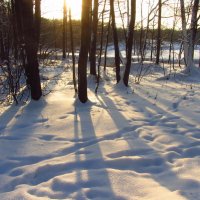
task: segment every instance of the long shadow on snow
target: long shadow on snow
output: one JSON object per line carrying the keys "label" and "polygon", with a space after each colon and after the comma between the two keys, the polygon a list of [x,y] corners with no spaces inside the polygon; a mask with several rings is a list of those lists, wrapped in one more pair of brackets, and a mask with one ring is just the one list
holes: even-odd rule
{"label": "long shadow on snow", "polygon": [[[16,186],[23,184],[34,186],[52,180],[53,182],[52,190],[59,192],[58,196],[55,192],[55,195],[47,194],[48,197],[57,198],[63,198],[70,197],[71,193],[77,192],[77,199],[85,196],[90,199],[94,197],[100,199],[118,199],[122,200],[123,198],[119,196],[115,196],[110,182],[108,174],[106,170],[106,165],[98,142],[103,140],[103,138],[97,139],[94,128],[92,123],[92,119],[90,114],[91,110],[91,106],[84,105],[77,108],[74,123],[74,138],[75,146],[71,149],[66,149],[65,152],[62,152],[63,159],[67,159],[64,155],[75,152],[75,156],[76,160],[74,162],[52,163],[48,160],[49,165],[41,162],[41,165],[32,172],[24,172],[19,168],[15,172],[16,178],[4,187],[2,191],[7,192],[14,190]],[[71,185],[70,183],[66,183],[66,188],[58,187],[59,183],[57,183],[57,177],[61,176],[67,173],[72,173],[75,171],[76,173],[76,185]],[[33,162],[29,163],[25,163],[22,158],[21,162],[19,159],[16,165],[10,167],[7,171],[12,171],[13,168],[19,167],[25,164],[33,164]],[[95,151],[94,158],[86,149],[84,152],[84,149],[89,146],[93,146]],[[84,135],[87,134],[88,138],[92,138],[92,141],[86,141],[79,143]],[[29,190],[30,194],[38,196],[37,191],[33,190]],[[30,135],[24,135],[26,140],[34,131],[28,134]],[[39,113],[39,108],[34,112]],[[86,181],[85,179],[86,173],[88,177]],[[26,118],[28,115],[22,115]],[[37,158],[34,162],[38,162]],[[44,196],[41,193],[40,197]],[[79,118],[79,124],[77,119]],[[85,187],[86,191],[83,191]]]}
{"label": "long shadow on snow", "polygon": [[[160,104],[153,105],[153,103],[147,98],[143,97],[139,94],[134,94],[139,100],[139,102],[142,101],[145,103],[146,107],[151,108],[149,109],[155,110],[155,107],[158,111],[157,115],[158,114],[162,114],[164,116],[170,116],[168,117],[172,119],[170,120],[176,120],[181,122],[185,125],[189,127],[186,127],[191,130],[192,129],[193,131],[198,129],[193,128],[195,127],[195,124],[188,121],[188,119],[187,120],[183,118],[181,114],[179,116],[176,112],[178,108],[180,103],[183,101],[183,97],[181,95],[177,102],[171,102],[168,100],[163,98],[162,95],[159,96],[157,102],[160,99],[168,104],[172,103],[172,108],[169,108],[160,102],[158,103]],[[146,110],[144,105],[141,107],[139,103],[140,109],[141,111]],[[144,94],[147,92],[142,88],[140,88],[141,92]],[[161,88],[161,92],[159,93],[163,92],[164,94],[164,89]],[[153,114],[148,111],[150,113],[150,117],[153,117]],[[189,90],[186,95],[187,95],[191,92]],[[192,120],[191,118],[191,120],[189,119],[191,122]],[[197,123],[199,123],[198,121]],[[174,112],[176,113],[173,113]],[[178,122],[177,123],[178,125]]]}
{"label": "long shadow on snow", "polygon": [[14,104],[9,107],[11,108],[9,108],[3,113],[2,114],[0,117],[0,140],[2,135],[3,136],[7,134],[6,133],[5,130],[7,126],[12,119],[18,116],[16,116],[16,115],[20,109],[22,107],[19,105],[14,105]]}
{"label": "long shadow on snow", "polygon": [[[0,116],[0,140],[7,142],[17,140],[17,141],[24,140],[28,139],[34,132],[35,129],[35,125],[39,123],[40,124],[45,122],[49,120],[45,118],[44,118],[41,113],[46,104],[45,100],[43,98],[39,100],[41,101],[32,101],[32,100],[22,107],[23,106],[19,105],[15,106],[14,104]],[[24,158],[27,156],[19,157],[14,157],[15,153],[22,150],[26,145],[24,142],[19,142],[18,145],[16,143],[15,146],[17,148],[11,148],[8,157],[9,160],[5,161],[6,162],[1,162],[0,167],[0,174],[7,172],[15,168],[15,167],[19,167],[24,165],[36,163],[44,159],[50,158],[54,156],[50,156],[41,157],[33,156],[29,156],[29,160],[28,161]],[[52,85],[56,83],[53,79],[49,81],[47,85],[50,91],[52,91],[55,86]],[[61,66],[65,65],[65,61],[62,61],[60,65]],[[57,77],[58,80],[62,75],[62,73],[60,73]],[[15,120],[15,122],[11,125],[8,124],[13,120]],[[28,127],[32,127],[31,128],[28,132],[27,129]],[[9,163],[9,167],[4,167],[8,165]],[[31,119],[35,119],[32,122]],[[0,151],[1,153],[1,148]]]}
{"label": "long shadow on snow", "polygon": [[[21,105],[14,105],[14,104],[0,116],[0,136],[3,135],[4,131],[6,136],[6,130],[7,126],[12,119],[15,118],[20,118],[21,116],[22,114],[23,116],[30,105],[31,103],[32,105],[34,101],[30,101],[27,105],[23,106],[24,107],[23,109]],[[51,79],[48,83],[46,87],[48,87],[51,92],[55,86],[51,86],[55,84],[55,80],[53,79]],[[61,73],[56,76],[58,80],[62,75],[62,73]],[[60,65],[61,66],[63,66],[65,63],[65,61],[62,61]],[[29,117],[27,116],[25,118],[26,120],[25,124],[28,121]],[[22,113],[15,115],[17,114],[20,109]],[[32,113],[27,113],[30,115],[32,115]],[[35,110],[32,111],[35,113]],[[39,111],[38,116],[40,113]],[[23,128],[23,126],[20,127]],[[22,119],[18,119],[20,120]],[[30,123],[30,120],[29,121]]]}
{"label": "long shadow on snow", "polygon": [[[118,199],[123,200],[124,198],[115,195],[112,189],[111,183],[109,179],[108,173],[106,170],[106,165],[99,144],[99,140],[96,135],[91,115],[91,106],[85,105],[79,106],[76,111],[78,113],[75,117],[74,123],[75,131],[74,135],[76,140],[81,139],[85,134],[94,141],[94,144],[90,144],[93,146],[93,152],[88,152],[83,148],[76,153],[76,162],[81,164],[81,160],[86,160],[86,162],[80,169],[76,169],[76,175],[77,183],[80,187],[76,198],[78,199],[84,196],[82,188],[90,188],[90,190],[86,192],[86,196],[90,199],[94,198],[101,199]],[[86,182],[83,178],[85,172],[88,176],[88,180]],[[80,121],[80,131],[78,125],[78,118]]]}
{"label": "long shadow on snow", "polygon": [[[46,104],[45,100],[41,99],[40,101],[31,101],[21,109],[21,112],[16,115],[16,114],[20,108],[20,106],[15,107],[8,111],[1,118],[6,119],[4,123],[9,123],[12,119],[16,119],[15,120],[12,125],[10,125],[4,130],[5,134],[5,136],[0,137],[0,140],[3,140],[4,143],[8,143],[8,146],[9,150],[6,155],[6,160],[4,159],[0,164],[0,174],[6,173],[13,170],[14,169],[21,166],[32,163],[37,162],[39,158],[33,156],[31,161],[29,157],[29,162],[28,162],[21,157],[22,158],[15,157],[16,154],[20,154],[27,151],[25,149],[30,147],[26,143],[29,138],[33,135],[36,128],[38,124],[41,124],[47,121],[49,119],[44,118],[42,114],[42,111]],[[11,142],[15,142],[13,146]],[[0,151],[1,153],[1,148]]]}
{"label": "long shadow on snow", "polygon": [[[140,139],[141,144],[143,145],[144,149],[148,149],[153,155],[152,161],[151,162],[151,158],[145,159],[140,161],[136,163],[135,162],[130,160],[126,163],[127,159],[124,160],[126,164],[124,164],[125,165],[130,164],[130,166],[123,166],[123,164],[123,163],[120,164],[121,168],[127,169],[131,170],[132,169],[139,173],[150,173],[153,179],[161,185],[171,191],[181,190],[181,186],[179,186],[179,182],[184,182],[186,187],[187,186],[191,186],[195,188],[199,188],[199,182],[198,182],[194,180],[181,178],[177,176],[177,174],[173,172],[171,168],[169,163],[154,149],[150,146],[148,144],[145,140]],[[118,109],[109,97],[101,95],[102,98],[104,102],[99,101],[102,103],[102,107],[105,107],[105,105],[108,109],[110,107],[115,110],[114,116],[113,114],[112,116],[112,112],[109,112],[113,120],[120,130],[121,128],[122,127],[118,126],[119,121],[123,121],[126,120],[122,114],[118,111]],[[152,108],[152,104],[145,99],[144,100],[141,96],[137,96],[138,99],[139,97],[139,103],[141,99],[141,101],[145,102],[146,108],[143,103],[143,105],[142,109],[144,113],[150,113],[145,116],[146,118],[150,118],[152,115],[146,107],[148,107]],[[131,134],[136,134],[135,130],[139,127],[137,126],[132,126],[132,131],[131,130],[131,126],[129,127],[124,129],[124,135],[128,132],[132,132],[133,133]],[[119,161],[108,163],[107,162],[109,168],[110,167],[115,168],[115,163],[116,165]],[[131,151],[127,152],[121,152],[121,156],[125,155],[126,156],[134,152]],[[131,148],[133,145],[131,140],[124,138],[127,142]],[[160,108],[159,107],[159,112],[158,114],[162,113],[167,114],[167,111]],[[168,177],[172,178],[169,180],[165,180],[163,177],[164,173],[167,173],[167,177]],[[153,126],[157,124],[156,123],[151,124],[151,120],[146,120],[149,124],[149,126]],[[183,194],[181,195],[187,199],[189,198]],[[114,159],[114,157],[119,155],[120,154],[112,155]],[[137,137],[136,135],[137,139],[139,139],[138,135]],[[144,150],[144,155],[142,156],[145,156],[145,152]],[[137,151],[136,153],[133,155],[137,155]],[[170,115],[173,116],[172,112]],[[122,162],[123,162],[123,158],[121,161]],[[121,95],[120,93],[119,96]],[[141,168],[142,165],[142,170]]]}

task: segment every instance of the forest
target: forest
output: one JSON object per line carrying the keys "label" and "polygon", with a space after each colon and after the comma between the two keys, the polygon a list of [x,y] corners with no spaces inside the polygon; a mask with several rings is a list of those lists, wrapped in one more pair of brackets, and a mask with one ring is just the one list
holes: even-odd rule
{"label": "forest", "polygon": [[[62,49],[63,53],[62,58],[66,59],[66,54],[71,55],[73,61],[75,61],[75,55],[74,53],[78,52],[78,75],[74,74],[74,77],[78,76],[78,86],[77,90],[79,99],[83,102],[87,102],[86,91],[87,61],[89,58],[90,66],[90,74],[96,76],[97,84],[100,77],[100,66],[104,64],[104,71],[106,70],[107,50],[108,46],[113,44],[115,52],[115,60],[113,64],[116,70],[116,82],[118,83],[122,78],[125,86],[128,86],[132,55],[137,56],[138,63],[142,63],[148,59],[157,65],[161,62],[166,62],[170,63],[170,68],[175,68],[175,63],[179,62],[179,67],[184,64],[187,71],[190,71],[194,62],[194,50],[199,41],[199,30],[198,25],[199,15],[198,10],[199,8],[198,1],[186,2],[182,1],[172,2],[168,1],[160,2],[149,1],[145,11],[140,7],[140,21],[136,21],[136,16],[137,10],[136,1],[125,1],[119,0],[115,2],[103,1],[94,1],[82,6],[86,9],[85,13],[83,8],[81,21],[73,20],[70,14],[70,10],[64,0],[63,9],[63,20],[55,19],[56,20],[42,18],[41,13],[41,1],[31,1],[27,3],[11,1],[1,1],[1,36],[0,34],[1,79],[0,90],[4,97],[0,100],[4,102],[7,99],[17,102],[25,88],[31,91],[31,97],[36,100],[40,98],[42,94],[41,82],[39,72],[39,63],[47,59],[54,60],[53,54]],[[174,18],[171,27],[162,26],[162,18]],[[163,60],[161,57],[163,48],[169,48],[168,59]],[[125,48],[126,52],[122,59],[119,47],[122,44]],[[124,66],[124,73],[121,78],[120,71],[120,65]],[[166,10],[170,10],[170,16],[165,16]],[[180,45],[178,53],[176,45]],[[150,57],[146,55],[150,52]],[[77,86],[74,84],[75,90]],[[76,77],[73,81],[76,82]]]}
{"label": "forest", "polygon": [[78,199],[163,200],[198,200],[200,196],[200,109],[200,5],[199,0],[58,0],[60,10],[55,10],[56,15],[51,14],[47,16],[49,8],[53,9],[55,5],[53,0],[0,0],[0,199],[4,200],[26,199]]}

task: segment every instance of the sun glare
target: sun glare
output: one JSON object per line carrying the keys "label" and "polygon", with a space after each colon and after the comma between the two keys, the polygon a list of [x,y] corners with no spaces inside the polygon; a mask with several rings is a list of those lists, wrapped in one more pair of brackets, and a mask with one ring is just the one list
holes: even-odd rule
{"label": "sun glare", "polygon": [[[43,17],[50,18],[50,19],[57,18],[62,18],[63,16],[63,1],[65,0],[43,0],[42,3],[42,13]],[[73,19],[80,19],[81,15],[82,0],[66,0],[67,5],[68,9],[69,7],[71,8],[72,16]]]}
{"label": "sun glare", "polygon": [[80,18],[81,14],[82,2],[82,0],[66,0],[67,4],[67,6],[71,8],[72,14],[74,18]]}
{"label": "sun glare", "polygon": [[[64,0],[43,0],[41,1],[42,11],[42,17],[48,18],[51,19],[62,19],[63,17],[63,6]],[[68,8],[70,7],[71,8],[72,18],[75,19],[79,19],[81,18],[82,0],[65,0]],[[173,22],[173,18],[167,18],[167,16],[166,19],[164,18],[163,17],[162,24],[168,27],[172,27]],[[137,11],[136,18],[137,22],[140,22],[141,14],[140,15],[141,9],[141,2],[138,0],[137,1]],[[143,7],[143,17],[146,18],[147,18],[147,13],[148,7],[147,2],[146,4],[144,0]],[[121,26],[121,22],[120,15],[116,15],[117,19],[116,20],[117,24]],[[170,11],[166,10],[163,13],[163,15],[170,16],[172,16],[171,15]],[[174,2],[171,0],[170,0],[170,1]]]}

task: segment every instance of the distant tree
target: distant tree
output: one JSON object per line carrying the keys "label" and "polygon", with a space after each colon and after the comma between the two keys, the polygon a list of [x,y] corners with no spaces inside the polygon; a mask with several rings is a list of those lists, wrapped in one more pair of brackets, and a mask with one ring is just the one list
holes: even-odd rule
{"label": "distant tree", "polygon": [[107,27],[106,36],[105,50],[104,55],[104,71],[106,71],[107,59],[108,44],[109,42],[110,31],[111,27],[110,29],[111,18],[109,13],[109,19]]}
{"label": "distant tree", "polygon": [[91,0],[82,0],[82,7],[81,26],[81,43],[79,56],[78,67],[78,94],[79,100],[83,103],[87,102],[88,98],[87,93],[87,65],[89,48],[90,38],[90,16],[91,4]]}
{"label": "distant tree", "polygon": [[77,86],[76,79],[75,64],[75,60],[74,45],[74,37],[72,24],[71,13],[71,8],[69,8],[69,25],[70,37],[71,45],[72,59],[72,63],[73,77],[73,81],[75,93],[77,93]]}
{"label": "distant tree", "polygon": [[67,9],[66,0],[63,0],[63,38],[62,42],[63,50],[63,59],[67,58],[66,57],[66,44],[67,40],[66,42],[67,37],[66,39],[66,33],[67,19]]}

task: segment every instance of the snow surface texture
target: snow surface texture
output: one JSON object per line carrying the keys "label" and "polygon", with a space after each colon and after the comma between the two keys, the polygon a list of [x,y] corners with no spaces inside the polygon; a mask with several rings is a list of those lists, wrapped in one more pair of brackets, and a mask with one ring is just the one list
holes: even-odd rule
{"label": "snow surface texture", "polygon": [[[94,93],[94,80],[89,76],[89,102],[83,105],[74,98],[71,70],[65,70],[58,78],[56,82],[49,82],[52,92],[38,102],[31,101],[22,106],[10,106],[0,117],[0,200],[59,199],[118,199],[123,200],[127,199],[140,200],[200,200],[200,114],[199,106],[200,98],[200,91],[198,79],[184,78],[185,82],[172,80],[168,81],[156,79],[162,75],[157,72],[150,76],[146,77],[140,85],[130,83],[134,89],[126,89],[120,85],[115,87],[113,79],[114,73],[112,69],[105,81],[101,82],[97,97]],[[51,75],[50,70],[46,70],[46,76]]]}

